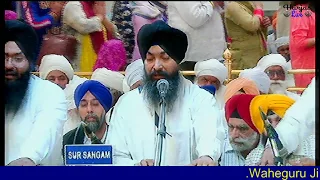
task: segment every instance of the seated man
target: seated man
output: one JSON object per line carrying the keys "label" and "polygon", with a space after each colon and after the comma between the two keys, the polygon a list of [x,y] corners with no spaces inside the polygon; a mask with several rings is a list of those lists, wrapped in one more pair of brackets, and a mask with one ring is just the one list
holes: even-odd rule
{"label": "seated man", "polygon": [[222,63],[215,59],[211,59],[209,60],[201,61],[197,62],[194,69],[196,78],[194,83],[200,86],[211,85],[215,86],[216,91],[215,94],[216,99],[220,109],[224,109],[224,104],[225,106],[224,99],[224,95],[226,87],[225,87],[223,83],[227,78],[228,72],[226,67]]}
{"label": "seated man", "polygon": [[31,74],[31,68],[35,63],[37,48],[37,35],[31,26],[18,20],[5,21],[5,36],[3,36],[5,44],[5,137],[5,164],[15,166],[49,165],[50,166],[63,164],[62,157],[60,151],[62,143],[62,136],[63,126],[67,118],[67,104],[65,96],[62,89],[50,82],[41,79]]}
{"label": "seated man", "polygon": [[72,130],[63,136],[63,155],[65,145],[76,144],[102,144],[106,142],[106,138],[108,129],[108,123],[110,123],[106,121],[106,114],[112,106],[112,95],[108,88],[99,82],[94,80],[88,80],[83,83],[79,85],[75,91],[74,100],[79,112],[82,123],[76,128]]}
{"label": "seated man", "polygon": [[300,96],[294,93],[287,91],[288,85],[288,66],[286,61],[284,57],[279,54],[271,54],[261,58],[257,64],[257,68],[259,68],[265,71],[269,77],[271,81],[270,89],[269,93],[272,94],[281,94],[286,95],[290,97],[295,100],[297,100]]}
{"label": "seated man", "polygon": [[228,132],[229,138],[225,140],[224,146],[224,150],[221,157],[219,164],[222,166],[244,166],[245,160],[250,151],[254,149],[259,145],[260,141],[260,132],[255,125],[254,121],[250,115],[250,104],[255,95],[243,94],[239,94],[230,98],[226,103],[225,109],[226,113],[226,120],[228,124]]}
{"label": "seated man", "polygon": [[[272,111],[281,117],[283,117],[286,111],[294,102],[294,100],[286,96],[282,95],[258,95],[256,96],[252,95],[240,94],[232,97],[226,104],[226,118],[228,122],[229,130],[229,141],[226,141],[226,148],[225,152],[222,156],[220,165],[233,166],[244,166],[248,161],[255,162],[259,162],[262,155],[261,149],[263,150],[266,142],[266,138],[263,134],[264,130],[264,121],[261,116],[260,111],[260,107],[265,115],[270,111]],[[259,156],[256,154],[260,154]]]}
{"label": "seated man", "polygon": [[179,63],[184,59],[188,44],[187,38],[186,34],[179,30],[171,27],[162,21],[157,21],[152,24],[145,25],[141,28],[138,34],[138,43],[141,55],[144,62],[144,71],[143,86],[129,92],[120,98],[115,107],[110,123],[110,127],[107,144],[112,144],[114,148],[113,159],[114,164],[119,165],[130,165],[153,166],[155,155],[157,131],[159,124],[159,103],[161,98],[158,92],[157,85],[158,80],[162,79],[166,79],[170,85],[165,97],[166,103],[166,129],[168,134],[164,140],[162,166],[177,165],[210,166],[215,165],[221,154],[222,145],[224,136],[221,118],[221,114],[215,104],[215,98],[210,94],[184,78],[179,72]]}
{"label": "seated man", "polygon": [[258,88],[259,88],[260,94],[268,94],[270,86],[270,81],[269,77],[265,74],[263,70],[256,68],[252,68],[250,69],[246,69],[242,71],[239,75],[240,78],[245,78],[254,81]]}
{"label": "seated man", "polygon": [[143,68],[144,70],[144,65],[142,59],[138,59],[130,63],[127,67],[125,71],[125,77],[127,84],[130,88],[130,90],[132,90],[138,87],[142,84],[142,81],[144,73]]}
{"label": "seated man", "polygon": [[81,121],[78,112],[74,103],[74,91],[78,85],[82,83],[88,79],[84,78],[81,78],[75,75],[74,76],[74,71],[70,63],[65,57],[60,55],[50,54],[51,55],[46,55],[41,59],[41,63],[39,69],[39,76],[41,79],[48,80],[56,84],[64,90],[67,99],[68,105],[68,117],[67,121],[64,126],[63,134],[64,134],[77,127]]}

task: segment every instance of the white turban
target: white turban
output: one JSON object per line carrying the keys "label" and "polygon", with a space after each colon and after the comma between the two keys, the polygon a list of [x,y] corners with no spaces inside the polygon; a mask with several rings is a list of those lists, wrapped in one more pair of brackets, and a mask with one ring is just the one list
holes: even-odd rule
{"label": "white turban", "polygon": [[107,87],[110,88],[123,92],[123,83],[124,75],[118,72],[109,70],[105,68],[97,68],[93,73],[91,77],[91,80],[96,80],[100,82]]}
{"label": "white turban", "polygon": [[281,37],[276,39],[275,44],[277,49],[282,46],[285,45],[289,45],[289,36],[284,36],[286,37]]}
{"label": "white turban", "polygon": [[76,107],[74,99],[74,92],[77,87],[77,86],[81,84],[87,80],[89,79],[85,78],[82,78],[78,76],[74,75],[72,81],[69,82],[69,84],[67,84],[65,89],[64,90],[66,97],[68,105],[68,110],[75,109]]}
{"label": "white turban", "polygon": [[269,90],[271,82],[270,79],[266,73],[261,69],[257,68],[252,68],[254,69],[246,69],[242,71],[239,75],[239,77],[248,79],[254,81],[258,88],[261,92],[266,94],[270,91]]}
{"label": "white turban", "polygon": [[277,65],[282,67],[285,72],[286,73],[287,73],[289,66],[288,68],[288,64],[286,60],[282,55],[278,54],[270,54],[261,58],[258,62],[256,67],[261,69],[265,71],[269,67]]}
{"label": "white turban", "polygon": [[195,69],[194,69],[196,77],[207,75],[216,77],[220,82],[222,85],[228,76],[228,72],[226,67],[225,67],[223,63],[222,63],[216,59],[209,59],[211,60],[200,61],[195,64]]}
{"label": "white turban", "polygon": [[39,77],[42,79],[46,79],[48,75],[51,71],[58,70],[62,72],[68,77],[69,81],[71,81],[72,80],[74,75],[74,71],[71,65],[67,59],[63,56],[59,55],[51,54],[50,55],[46,55],[42,58],[41,63],[39,69]]}
{"label": "white turban", "polygon": [[125,71],[125,75],[127,82],[127,83],[130,87],[140,80],[144,79],[143,78],[144,72],[144,65],[142,59],[139,59],[132,62],[132,63],[128,65]]}

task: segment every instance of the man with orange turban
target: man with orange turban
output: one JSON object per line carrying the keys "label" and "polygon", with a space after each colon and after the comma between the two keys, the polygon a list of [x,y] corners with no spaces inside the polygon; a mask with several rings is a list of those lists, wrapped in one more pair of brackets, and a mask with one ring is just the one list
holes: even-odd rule
{"label": "man with orange turban", "polygon": [[250,160],[258,163],[262,155],[263,150],[260,152],[260,156],[255,156],[256,149],[265,149],[264,148],[266,142],[265,137],[261,135],[264,133],[264,121],[260,114],[260,108],[263,113],[267,114],[271,111],[281,117],[283,117],[286,111],[294,102],[294,100],[284,95],[275,94],[269,95],[256,95],[240,94],[232,97],[226,104],[225,110],[226,112],[226,119],[228,124],[229,142],[224,143],[226,148],[221,158],[220,165],[225,166],[244,166],[247,159],[252,156],[259,159],[250,159]]}

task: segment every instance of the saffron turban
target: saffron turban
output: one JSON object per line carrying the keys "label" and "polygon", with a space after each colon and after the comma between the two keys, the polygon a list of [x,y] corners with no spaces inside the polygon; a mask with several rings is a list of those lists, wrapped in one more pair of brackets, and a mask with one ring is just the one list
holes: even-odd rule
{"label": "saffron turban", "polygon": [[254,82],[258,88],[260,92],[267,94],[269,91],[270,86],[271,82],[269,77],[268,76],[264,71],[264,70],[257,68],[253,68],[251,69],[246,69],[242,71],[239,75],[240,78],[245,78],[254,81]]}
{"label": "saffron turban", "polygon": [[271,110],[272,111],[280,117],[283,118],[284,115],[288,108],[295,103],[295,100],[294,100],[289,97],[285,95],[279,94],[270,94],[266,95],[259,95],[252,99],[250,106],[250,113],[251,117],[254,121],[254,126],[258,129],[260,134],[262,134],[264,130],[264,121],[261,116],[260,111],[260,107],[262,111],[262,112],[267,115],[268,111]]}
{"label": "saffron turban", "polygon": [[232,97],[226,102],[225,109],[225,114],[227,122],[229,122],[229,120],[232,114],[236,111],[237,111],[241,118],[242,119],[247,123],[249,127],[258,133],[259,133],[259,131],[255,125],[252,118],[251,119],[250,111],[250,107],[251,101],[257,96],[255,95],[244,94],[240,94]]}
{"label": "saffron turban", "polygon": [[151,24],[147,24],[141,27],[138,33],[137,38],[137,42],[142,59],[144,60],[146,59],[146,55],[149,50],[151,46],[158,45],[173,59],[179,64],[185,57],[186,52],[188,47],[187,35],[183,32],[177,29],[171,27],[163,21],[159,20]]}
{"label": "saffron turban", "polygon": [[204,85],[206,86],[201,86],[199,87],[205,90],[214,95],[215,95],[216,90],[215,86],[211,85]]}
{"label": "saffron turban", "polygon": [[79,108],[80,103],[82,99],[84,96],[88,91],[92,93],[93,97],[94,95],[100,103],[107,113],[112,106],[112,104],[113,100],[112,95],[109,89],[101,83],[97,81],[93,80],[88,80],[78,86],[75,91],[74,100],[77,107]]}
{"label": "saffron turban", "polygon": [[39,44],[37,35],[34,29],[28,24],[19,20],[6,20],[5,22],[5,26],[3,34],[4,44],[10,41],[15,41],[18,46],[26,57],[30,63],[34,64],[36,60],[37,56],[37,51]]}
{"label": "saffron turban", "polygon": [[211,60],[200,61],[195,64],[195,68],[194,69],[196,77],[207,75],[216,77],[220,82],[222,85],[227,78],[228,74],[228,73],[227,69],[224,64],[219,61],[216,59],[209,59]]}
{"label": "saffron turban", "polygon": [[93,73],[91,77],[91,80],[94,80],[98,81],[104,85],[109,88],[114,89],[118,91],[123,92],[123,83],[124,75],[118,72],[109,70],[105,68],[97,68]]}
{"label": "saffron turban", "polygon": [[244,78],[238,78],[233,80],[226,85],[226,89],[224,99],[225,97],[225,102],[226,102],[240,90],[243,89],[245,93],[245,94],[258,95],[260,94],[259,90],[255,83],[252,81],[248,79]]}
{"label": "saffron turban", "polygon": [[144,65],[142,59],[138,59],[130,63],[127,67],[125,71],[125,78],[127,81],[127,83],[130,87],[140,80],[144,79],[143,78],[144,72]]}
{"label": "saffron turban", "polygon": [[72,80],[74,75],[74,71],[71,65],[67,59],[63,56],[61,55],[49,54],[51,55],[46,55],[42,58],[41,63],[39,69],[39,77],[42,79],[46,79],[48,75],[51,71],[58,70],[64,73],[70,81]]}

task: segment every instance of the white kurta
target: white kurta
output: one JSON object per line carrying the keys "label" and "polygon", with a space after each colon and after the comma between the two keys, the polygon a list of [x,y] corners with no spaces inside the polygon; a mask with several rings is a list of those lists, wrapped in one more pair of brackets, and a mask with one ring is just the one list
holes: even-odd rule
{"label": "white kurta", "polygon": [[222,17],[221,16],[218,7],[213,8],[209,1],[192,1],[188,2],[184,1],[168,1],[167,13],[168,15],[168,23],[169,25],[182,31],[187,34],[188,38],[188,49],[184,61],[191,61],[195,62],[200,61],[211,59],[216,59],[220,60],[223,59],[223,54],[227,46],[225,39],[225,34]]}
{"label": "white kurta", "polygon": [[[208,92],[191,83],[190,81],[183,78],[182,86],[175,104],[171,113],[166,113],[166,123],[167,131],[172,137],[166,135],[164,150],[164,165],[188,165],[194,160],[202,156],[207,155],[211,157],[217,162],[221,154],[222,150],[224,135],[221,119],[221,115],[215,104],[215,98]],[[156,138],[155,115],[155,111],[147,105],[142,93],[140,94],[138,88],[123,95],[119,100],[115,107],[110,123],[107,139],[107,144],[113,145],[113,161],[115,165],[133,165],[145,159],[154,159]]]}
{"label": "white kurta", "polygon": [[297,149],[298,145],[302,143],[305,139],[314,133],[315,129],[315,79],[314,77],[311,83],[298,100],[287,110],[285,115],[278,125],[277,124],[276,130],[278,134],[281,141],[286,149],[290,152],[292,152]]}
{"label": "white kurta", "polygon": [[6,114],[5,121],[5,164],[9,164],[11,162],[20,158],[26,157],[32,159],[36,164],[45,165],[63,165],[61,150],[62,146],[63,126],[67,118],[67,104],[64,92],[60,87],[48,81],[44,80],[32,75],[30,80],[29,87],[26,96],[25,103],[13,119],[11,115]]}

